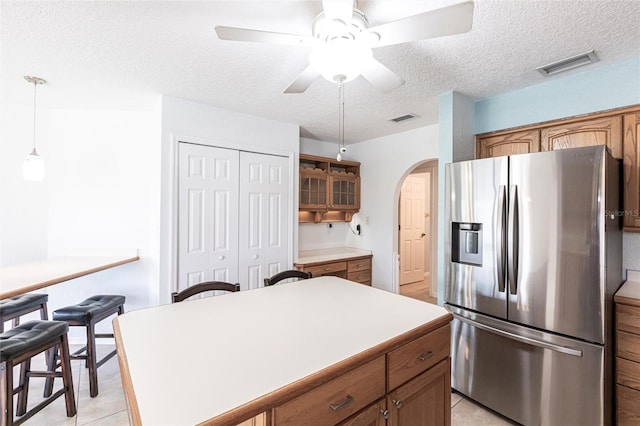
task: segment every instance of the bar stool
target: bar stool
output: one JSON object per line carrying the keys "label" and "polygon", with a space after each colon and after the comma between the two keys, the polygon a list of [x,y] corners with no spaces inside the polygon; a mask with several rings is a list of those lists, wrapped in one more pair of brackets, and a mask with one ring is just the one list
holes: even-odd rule
{"label": "bar stool", "polygon": [[[67,417],[73,417],[76,413],[76,406],[73,388],[67,332],[69,328],[68,324],[64,322],[35,320],[26,322],[0,334],[0,358],[1,364],[0,387],[0,402],[2,414],[1,425],[19,425],[44,408],[60,396],[65,395]],[[62,377],[64,387],[27,411],[27,402],[30,377],[45,377],[53,383],[54,377]],[[40,353],[47,351],[54,353],[57,346],[60,352],[62,372],[56,372],[53,368],[46,371],[31,371],[31,358]],[[21,363],[18,388],[13,389],[13,368]],[[13,396],[18,393],[15,420],[13,410]]]}
{"label": "bar stool", "polygon": [[[97,361],[96,344],[96,338],[114,338],[113,333],[95,334],[95,325],[99,322],[114,314],[120,315],[124,313],[125,296],[119,295],[95,295],[77,304],[54,310],[52,316],[55,321],[65,321],[70,326],[81,326],[86,328],[87,344],[70,355],[71,360],[85,360],[85,367],[89,368],[90,396],[94,397],[98,395],[98,389],[97,368],[117,354],[115,349],[101,359]],[[49,395],[52,390],[53,383],[48,379],[45,383],[45,396]],[[50,368],[56,363],[55,354],[49,361]]]}
{"label": "bar stool", "polygon": [[30,294],[26,294],[10,297],[0,301],[0,333],[4,331],[4,322],[11,320],[13,320],[13,327],[19,326],[20,321],[20,316],[39,310],[41,319],[46,321],[48,318],[47,310],[48,294]]}

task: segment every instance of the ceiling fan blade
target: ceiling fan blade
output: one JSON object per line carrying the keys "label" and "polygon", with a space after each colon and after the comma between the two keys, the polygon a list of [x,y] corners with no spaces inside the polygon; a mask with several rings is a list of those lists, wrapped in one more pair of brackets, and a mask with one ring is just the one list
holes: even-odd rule
{"label": "ceiling fan blade", "polygon": [[284,93],[301,93],[305,91],[320,75],[320,74],[314,67],[310,65],[284,90]]}
{"label": "ceiling fan blade", "polygon": [[353,0],[323,0],[322,3],[325,16],[328,20],[339,20],[343,22],[348,25],[350,24],[352,19],[353,13]]}
{"label": "ceiling fan blade", "polygon": [[400,76],[396,74],[380,62],[372,58],[365,68],[360,74],[375,87],[385,92],[389,92],[403,85],[405,81]]}
{"label": "ceiling fan blade", "polygon": [[419,40],[463,33],[467,32],[472,28],[474,4],[472,0],[418,14],[385,24],[380,25],[368,28],[368,32],[379,34],[380,39],[374,47],[390,45]]}
{"label": "ceiling fan blade", "polygon": [[216,26],[215,30],[218,37],[223,40],[254,42],[290,45],[311,45],[315,44],[317,40],[311,36],[272,32],[257,30],[241,28],[221,26]]}

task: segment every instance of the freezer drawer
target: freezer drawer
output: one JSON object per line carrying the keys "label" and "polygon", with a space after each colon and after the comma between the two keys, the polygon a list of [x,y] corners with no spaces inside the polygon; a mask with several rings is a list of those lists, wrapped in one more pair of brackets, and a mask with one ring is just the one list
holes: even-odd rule
{"label": "freezer drawer", "polygon": [[475,314],[461,316],[454,313],[452,325],[452,387],[461,393],[519,423],[526,425],[602,425],[611,423],[612,395],[605,382],[605,359],[603,347],[545,333]]}

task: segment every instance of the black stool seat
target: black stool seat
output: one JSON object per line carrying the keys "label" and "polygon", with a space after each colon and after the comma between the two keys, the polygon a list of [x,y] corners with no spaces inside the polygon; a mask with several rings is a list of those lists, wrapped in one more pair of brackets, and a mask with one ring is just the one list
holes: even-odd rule
{"label": "black stool seat", "polygon": [[64,335],[68,331],[69,327],[66,322],[56,321],[29,321],[5,332],[0,335],[0,361],[4,361],[15,358],[57,337]]}
{"label": "black stool seat", "polygon": [[95,295],[77,304],[58,309],[53,312],[53,319],[59,321],[66,321],[75,325],[87,325],[95,319],[98,319],[106,313],[112,313],[117,312],[118,308],[125,304],[125,296],[119,295]]}
{"label": "black stool seat", "polygon": [[[65,397],[66,412],[68,417],[73,417],[76,413],[76,407],[70,363],[70,356],[67,335],[69,326],[66,322],[39,320],[34,320],[16,326],[10,330],[0,334],[0,425],[19,425],[26,421],[61,396]],[[63,387],[56,392],[45,394],[45,399],[28,409],[27,401],[29,390],[29,382],[31,377],[44,377],[53,385],[53,380],[58,377],[62,377]],[[35,371],[31,369],[31,358],[42,352],[49,352],[49,357],[54,355],[56,348],[60,353],[62,372],[57,372],[55,366],[44,371]],[[20,366],[18,386],[14,388],[14,367]],[[14,414],[14,394],[18,396]]]}
{"label": "black stool seat", "polygon": [[[97,368],[117,354],[116,348],[99,360],[97,359],[96,344],[96,338],[114,338],[113,333],[95,333],[95,327],[97,323],[115,314],[120,315],[124,313],[125,296],[119,295],[95,295],[77,304],[58,309],[53,312],[53,320],[64,321],[70,326],[82,326],[86,328],[87,344],[70,355],[71,360],[85,360],[85,365],[89,370],[89,379],[90,397],[98,396],[98,381]],[[47,379],[45,383],[45,396],[51,395],[53,381]],[[48,362],[51,370],[56,363],[56,354],[52,353]]]}
{"label": "black stool seat", "polygon": [[0,301],[0,310],[2,317],[8,317],[19,312],[21,312],[28,307],[34,307],[36,311],[42,303],[47,303],[48,299],[48,294],[22,294],[24,295],[14,296]]}
{"label": "black stool seat", "polygon": [[20,317],[35,311],[40,311],[40,319],[44,320],[48,319],[47,307],[48,295],[46,294],[32,294],[28,293],[8,298],[0,301],[0,332],[4,332],[4,322],[12,320],[14,328],[20,324]]}

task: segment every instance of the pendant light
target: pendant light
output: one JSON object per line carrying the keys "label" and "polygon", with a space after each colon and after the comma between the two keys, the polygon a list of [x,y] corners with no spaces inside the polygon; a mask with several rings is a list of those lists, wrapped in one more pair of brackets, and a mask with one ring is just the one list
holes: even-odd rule
{"label": "pendant light", "polygon": [[338,101],[339,105],[338,112],[338,141],[339,149],[336,158],[337,162],[342,160],[342,154],[346,152],[346,148],[344,142],[344,83],[346,80],[346,76],[338,76],[336,77],[338,84]]}
{"label": "pendant light", "polygon": [[37,86],[41,84],[45,84],[46,80],[38,77],[30,76],[24,76],[25,80],[34,85],[33,118],[33,147],[31,153],[25,157],[23,165],[23,176],[25,180],[36,181],[42,181],[44,178],[45,168],[43,160],[37,153],[35,144],[36,142],[36,96]]}

